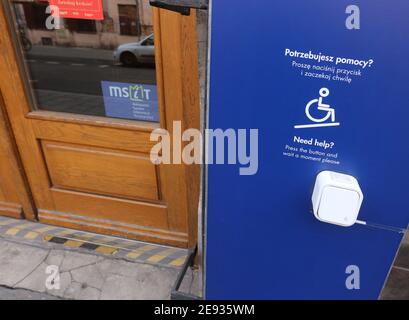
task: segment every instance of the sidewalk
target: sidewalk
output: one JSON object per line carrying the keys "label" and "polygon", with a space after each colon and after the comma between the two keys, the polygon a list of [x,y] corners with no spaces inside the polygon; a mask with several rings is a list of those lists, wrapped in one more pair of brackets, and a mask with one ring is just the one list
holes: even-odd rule
{"label": "sidewalk", "polygon": [[[145,243],[81,232],[73,230],[48,226],[42,224],[0,217],[0,299],[56,299],[54,298],[81,300],[146,300],[169,299],[171,291],[185,259],[186,250],[154,245]],[[199,289],[197,272],[189,271],[182,284],[182,292],[198,295]]]}
{"label": "sidewalk", "polygon": [[409,300],[409,231],[408,231],[402,243],[396,258],[385,287],[382,293],[381,298],[383,300]]}
{"label": "sidewalk", "polygon": [[89,60],[107,62],[113,63],[113,50],[109,50],[88,48],[78,48],[54,46],[40,46],[36,45],[27,53],[28,57],[33,58],[43,57],[48,59],[51,58],[75,59],[84,60]]}

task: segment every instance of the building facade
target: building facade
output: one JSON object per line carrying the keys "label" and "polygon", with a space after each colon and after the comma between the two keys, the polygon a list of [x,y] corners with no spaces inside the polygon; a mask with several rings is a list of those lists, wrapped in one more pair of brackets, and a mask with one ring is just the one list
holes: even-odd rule
{"label": "building facade", "polygon": [[47,13],[48,1],[23,0],[14,2],[15,11],[18,17],[17,21],[25,31],[26,35],[33,45],[44,45],[74,47],[87,47],[103,49],[112,49],[121,44],[138,41],[153,33],[153,23],[152,10],[149,4],[149,0],[103,0],[103,9],[104,19],[100,21],[79,19],[67,19],[61,18],[60,27],[54,30],[49,30],[45,22],[50,15]]}

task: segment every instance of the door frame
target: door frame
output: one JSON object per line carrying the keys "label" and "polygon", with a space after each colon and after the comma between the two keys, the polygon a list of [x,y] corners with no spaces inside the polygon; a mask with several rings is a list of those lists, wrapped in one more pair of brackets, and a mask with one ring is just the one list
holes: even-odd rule
{"label": "door frame", "polygon": [[[147,134],[157,127],[167,129],[171,134],[173,126],[173,121],[181,121],[183,130],[190,128],[200,129],[200,111],[197,38],[196,31],[196,12],[192,10],[191,16],[186,16],[153,7],[156,58],[157,82],[160,113],[161,120],[159,126],[136,121],[122,120],[44,111],[32,111],[30,107],[30,96],[21,92],[26,92],[26,86],[21,75],[25,67],[19,64],[19,53],[16,49],[9,23],[6,18],[5,7],[0,5],[0,53],[2,60],[0,64],[0,89],[4,97],[5,112],[9,115],[11,128],[16,140],[17,147],[22,159],[22,164],[26,172],[30,189],[35,185],[35,190],[42,189],[41,181],[49,181],[43,176],[47,171],[46,165],[39,170],[29,161],[31,152],[40,152],[39,148],[28,145],[37,139],[33,128],[22,123],[28,118],[38,121],[45,120],[50,120],[67,124],[73,123],[86,125],[94,128],[103,127],[111,127],[121,129],[132,128]],[[160,170],[165,174],[168,181],[172,181],[172,185],[167,185],[169,226],[171,230],[186,230],[185,235],[164,244],[170,244],[183,247],[194,247],[197,242],[197,232],[200,168],[198,165],[161,165]],[[121,236],[130,236],[119,229],[80,225],[81,229],[88,231],[105,233]],[[80,226],[74,221],[58,221],[59,225],[77,228]],[[158,242],[164,242],[149,236],[141,236],[137,239]],[[56,224],[52,219],[42,219],[45,223]]]}
{"label": "door frame", "polygon": [[33,200],[29,191],[28,185],[14,139],[11,130],[10,124],[5,110],[5,106],[2,94],[0,89],[0,215],[20,219],[24,218],[33,221],[36,219],[36,213],[34,207]]}

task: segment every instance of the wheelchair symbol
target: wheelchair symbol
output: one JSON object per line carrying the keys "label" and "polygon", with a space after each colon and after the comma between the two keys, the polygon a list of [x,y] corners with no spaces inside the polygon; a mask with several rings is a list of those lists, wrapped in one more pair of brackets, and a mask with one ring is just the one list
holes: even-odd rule
{"label": "wheelchair symbol", "polygon": [[[305,113],[309,120],[313,122],[312,124],[300,125],[296,125],[295,128],[297,129],[310,128],[323,127],[340,126],[340,122],[336,122],[335,109],[331,108],[331,106],[327,104],[324,104],[323,99],[329,96],[330,90],[326,88],[322,88],[319,92],[320,96],[318,99],[314,99],[307,103],[305,110]],[[318,110],[323,112],[323,117],[319,118],[314,117],[311,113],[311,108],[314,107]]]}

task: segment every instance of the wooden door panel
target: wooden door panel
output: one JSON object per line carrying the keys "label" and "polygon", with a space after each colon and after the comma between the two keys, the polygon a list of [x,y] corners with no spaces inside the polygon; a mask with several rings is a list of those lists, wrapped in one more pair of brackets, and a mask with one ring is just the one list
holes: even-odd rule
{"label": "wooden door panel", "polygon": [[4,193],[0,185],[0,202],[4,202],[6,198]]}
{"label": "wooden door panel", "polygon": [[51,189],[51,193],[55,202],[57,211],[51,211],[43,209],[39,209],[38,215],[40,220],[46,223],[84,230],[139,239],[165,244],[179,246],[181,247],[186,246],[188,239],[187,233],[170,230],[168,226],[168,215],[166,205],[152,204],[122,199],[117,199],[108,197],[56,189]]}
{"label": "wooden door panel", "polygon": [[141,128],[138,126],[132,125],[122,128],[112,128],[103,126],[89,125],[78,123],[61,122],[61,114],[56,121],[34,119],[33,121],[36,138],[43,140],[55,140],[70,143],[76,143],[79,141],[86,141],[87,145],[91,146],[104,147],[112,149],[132,151],[149,154],[155,142],[150,141],[150,135],[153,128]]}
{"label": "wooden door panel", "polygon": [[107,196],[97,195],[87,193],[64,190],[52,187],[51,191],[57,210],[57,211],[70,213],[96,219],[109,220],[113,222],[129,224],[129,228],[133,225],[151,227],[155,227],[159,229],[167,229],[167,210],[166,205],[160,204],[152,204],[141,201],[136,201],[132,200],[115,198]]}
{"label": "wooden door panel", "polygon": [[[160,127],[172,131],[173,121],[181,121],[183,129],[198,128],[199,102],[197,53],[195,31],[195,13],[188,17],[154,8],[154,22],[157,88],[159,105],[160,123],[151,123],[39,110],[34,110],[28,93],[31,89],[20,50],[11,32],[13,25],[7,23],[4,7],[0,6],[0,88],[4,93],[5,105],[37,209],[39,220],[46,223],[167,244],[186,247],[195,245],[196,221],[199,175],[184,165],[164,165],[156,166],[150,161],[149,154],[155,142],[150,141],[151,131]],[[0,202],[0,214],[3,207]]]}
{"label": "wooden door panel", "polygon": [[23,217],[23,210],[22,205],[15,203],[0,201],[0,215],[7,216],[20,219]]}
{"label": "wooden door panel", "polygon": [[82,191],[115,197],[157,201],[160,200],[158,181],[157,170],[150,160],[149,156],[140,154],[109,149],[62,143],[58,142],[42,141],[42,146],[46,161],[51,182],[53,188],[61,188],[76,191]]}
{"label": "wooden door panel", "polygon": [[[166,228],[152,227],[137,224],[130,218],[131,223],[119,222],[117,217],[113,213],[123,212],[121,207],[113,207],[108,215],[111,219],[100,220],[100,212],[96,213],[97,218],[88,215],[67,213],[62,211],[56,212],[40,209],[38,214],[41,221],[48,224],[64,226],[65,227],[106,234],[136,239],[169,245],[185,247],[188,242],[188,233],[172,231]],[[77,201],[78,195],[74,194],[70,197],[68,192],[62,192],[56,197],[61,196],[63,203],[67,200],[73,200]],[[89,212],[93,210],[92,206],[88,206]],[[96,202],[100,203],[100,199],[95,199]],[[147,209],[141,206],[142,211]],[[125,207],[126,212],[131,212]]]}

